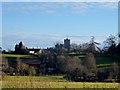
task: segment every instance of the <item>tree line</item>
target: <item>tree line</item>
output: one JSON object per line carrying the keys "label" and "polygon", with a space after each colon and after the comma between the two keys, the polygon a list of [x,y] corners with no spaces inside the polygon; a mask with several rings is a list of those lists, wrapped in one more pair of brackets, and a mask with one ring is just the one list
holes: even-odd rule
{"label": "tree line", "polygon": [[[39,75],[37,76],[44,75],[64,75],[64,79],[65,78],[71,81],[103,81],[106,79],[115,80],[119,80],[120,76],[120,74],[118,71],[119,69],[118,62],[114,62],[112,65],[112,66],[105,68],[98,68],[96,64],[96,60],[95,56],[97,55],[106,56],[106,57],[110,56],[111,58],[119,61],[120,59],[119,54],[120,56],[120,43],[117,44],[116,41],[115,37],[111,36],[105,41],[105,46],[100,52],[96,51],[96,45],[94,44],[98,44],[98,43],[94,41],[94,37],[93,36],[90,42],[90,43],[85,45],[85,44],[78,49],[76,46],[70,51],[66,51],[63,47],[63,45],[58,43],[55,46],[55,48],[50,48],[46,49],[45,53],[43,53],[39,55],[36,56],[38,61],[41,63],[37,66],[30,66],[29,64],[21,62],[21,58],[17,58],[15,64],[15,66],[10,66],[10,61],[5,58],[3,58],[7,60],[4,60],[3,72],[7,74],[8,73],[10,73],[12,75],[29,76],[27,75],[34,76]],[[28,51],[26,47],[20,41],[19,45],[16,45],[15,47],[15,51],[12,53],[21,54],[28,54]],[[69,55],[70,52],[84,52],[85,57],[84,59],[80,58],[77,56],[73,56]]]}

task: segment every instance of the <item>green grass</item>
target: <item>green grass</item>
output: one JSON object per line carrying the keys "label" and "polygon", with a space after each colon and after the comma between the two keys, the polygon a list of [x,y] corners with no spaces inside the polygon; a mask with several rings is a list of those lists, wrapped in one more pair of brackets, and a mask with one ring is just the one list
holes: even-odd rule
{"label": "green grass", "polygon": [[110,64],[99,64],[96,66],[101,67],[107,67],[112,65],[112,63]]}
{"label": "green grass", "polygon": [[96,63],[99,64],[110,64],[114,62],[114,60],[110,57],[104,57],[100,56],[102,57],[99,56],[94,58],[96,58]]}
{"label": "green grass", "polygon": [[[108,66],[113,65],[111,64],[115,61],[110,57],[108,57],[96,56],[95,59],[96,57],[96,62],[97,66]],[[39,58],[33,55],[25,55],[11,54],[2,54],[3,57],[9,58],[10,60],[14,59],[19,58],[28,59],[32,59]],[[85,59],[85,55],[78,55],[78,57],[82,60],[84,60]],[[74,55],[74,54],[78,54],[74,52],[70,52],[72,53],[68,53]],[[10,59],[10,58],[11,58],[12,59]]]}
{"label": "green grass", "polygon": [[102,57],[98,56],[99,57],[94,57],[96,58],[96,62],[97,66],[104,67],[111,66],[114,62],[115,60],[116,63],[120,63],[118,61],[113,59],[114,58],[108,57],[104,57],[106,56]]}
{"label": "green grass", "polygon": [[[100,56],[95,56],[97,66],[111,66],[114,61],[112,57]],[[68,54],[71,55],[76,56],[77,55],[81,60],[85,60],[85,55],[81,55],[81,53],[77,53],[79,52],[75,53],[77,52],[72,52]],[[117,60],[116,61],[117,63]]]}
{"label": "green grass", "polygon": [[4,78],[2,82],[2,88],[66,88],[64,87],[69,88],[117,88],[119,87],[119,83],[107,83],[103,82],[105,83],[90,82],[70,82],[64,79],[63,76],[36,76],[38,77],[34,76],[8,76],[4,77]]}
{"label": "green grass", "polygon": [[85,55],[80,55],[77,57],[81,58],[85,58]]}
{"label": "green grass", "polygon": [[10,80],[14,81],[12,80],[17,81],[19,80],[20,81],[27,81],[31,80],[36,81],[45,81],[54,82],[52,81],[57,82],[66,82],[67,80],[62,77],[64,76],[7,76],[7,78],[5,78],[5,81],[12,81]]}
{"label": "green grass", "polygon": [[12,58],[35,58],[35,56],[33,55],[25,55],[13,54],[2,54],[3,57]]}
{"label": "green grass", "polygon": [[72,55],[82,54],[86,54],[82,52],[71,52],[67,54]]}

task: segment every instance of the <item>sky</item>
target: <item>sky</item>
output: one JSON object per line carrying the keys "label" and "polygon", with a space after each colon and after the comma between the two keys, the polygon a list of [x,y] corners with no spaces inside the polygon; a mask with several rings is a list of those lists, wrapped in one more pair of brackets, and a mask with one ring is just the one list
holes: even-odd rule
{"label": "sky", "polygon": [[117,35],[118,31],[118,3],[116,2],[66,2],[3,2],[2,5],[2,48],[8,50],[8,49],[12,49],[13,50],[15,46],[15,44],[17,44],[21,41],[23,41],[24,45],[28,47],[28,48],[33,47],[39,47],[41,48],[52,47],[57,43],[63,43],[63,40],[67,37],[71,39],[71,43],[75,43],[79,44],[84,42],[88,42],[91,40],[91,36],[95,36],[95,40],[98,42],[102,43],[110,34]]}

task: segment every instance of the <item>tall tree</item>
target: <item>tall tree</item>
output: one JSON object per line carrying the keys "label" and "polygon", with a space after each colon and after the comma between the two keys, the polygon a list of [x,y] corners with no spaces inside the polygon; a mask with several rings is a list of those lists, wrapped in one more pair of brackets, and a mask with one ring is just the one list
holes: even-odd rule
{"label": "tall tree", "polygon": [[22,49],[24,47],[22,41],[19,43],[19,49]]}
{"label": "tall tree", "polygon": [[20,75],[25,76],[28,72],[28,70],[29,66],[27,64],[23,63],[22,63],[20,58],[17,58],[16,63],[17,61],[17,68],[16,66],[17,70],[17,74]]}
{"label": "tall tree", "polygon": [[16,70],[17,68],[17,74],[20,75],[21,65],[21,61],[19,57],[16,59],[17,65]]}
{"label": "tall tree", "polygon": [[30,66],[28,69],[28,72],[29,76],[35,76],[36,72],[35,68]]}
{"label": "tall tree", "polygon": [[2,57],[2,61],[3,67],[2,65],[2,70],[7,73],[8,71],[9,66],[8,59],[4,57]]}
{"label": "tall tree", "polygon": [[63,44],[57,43],[56,43],[55,47],[55,51],[57,55],[60,55],[64,53],[64,49]]}
{"label": "tall tree", "polygon": [[86,75],[87,75],[87,70],[86,66],[83,65],[81,60],[77,57],[69,57],[65,58],[65,59],[64,63],[62,60],[63,64],[61,66],[63,67],[64,71],[66,74],[67,79],[74,81],[79,81],[80,78]]}
{"label": "tall tree", "polygon": [[21,75],[25,76],[26,74],[27,76],[28,72],[29,66],[26,64],[25,63],[21,63],[21,68],[20,72],[21,70]]}
{"label": "tall tree", "polygon": [[88,51],[93,52],[91,53],[96,53],[98,50],[100,52],[101,51],[99,47],[96,45],[99,45],[99,43],[98,43],[94,40],[95,38],[96,37],[92,36],[89,46]]}
{"label": "tall tree", "polygon": [[117,46],[117,53],[120,57],[120,42]]}
{"label": "tall tree", "polygon": [[0,53],[2,53],[2,47],[0,47]]}
{"label": "tall tree", "polygon": [[117,41],[115,36],[113,35],[111,35],[104,41],[105,45],[103,49],[104,51],[109,53],[111,55],[115,54],[116,50],[116,41]]}
{"label": "tall tree", "polygon": [[119,65],[118,64],[114,62],[112,65],[112,71],[114,80],[115,79],[120,79],[118,77],[120,76],[119,73],[120,75],[119,70]]}
{"label": "tall tree", "polygon": [[18,44],[15,45],[15,53],[18,54],[28,54],[29,52],[25,46],[24,46],[22,42],[20,42],[18,46]]}
{"label": "tall tree", "polygon": [[77,67],[78,69],[81,63],[81,60],[77,57],[67,57],[64,65],[66,65],[64,67],[66,68],[64,68],[66,72],[70,73],[73,72]]}
{"label": "tall tree", "polygon": [[94,53],[87,53],[86,56],[86,65],[89,71],[89,73],[90,73],[93,74],[91,73],[96,74],[97,71],[96,60],[93,54]]}

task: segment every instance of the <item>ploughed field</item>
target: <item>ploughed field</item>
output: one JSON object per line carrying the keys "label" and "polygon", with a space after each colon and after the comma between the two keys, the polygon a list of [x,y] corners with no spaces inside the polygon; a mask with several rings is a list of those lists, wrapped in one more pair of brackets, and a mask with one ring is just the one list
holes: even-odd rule
{"label": "ploughed field", "polygon": [[117,89],[120,88],[120,87],[119,83],[111,82],[113,83],[99,82],[73,82],[67,81],[67,80],[62,77],[64,76],[5,76],[4,78],[3,76],[2,84],[2,88],[95,88],[95,90],[98,88],[98,89],[102,89],[106,90],[104,89],[108,90],[108,88],[114,88],[115,90],[119,90]]}

